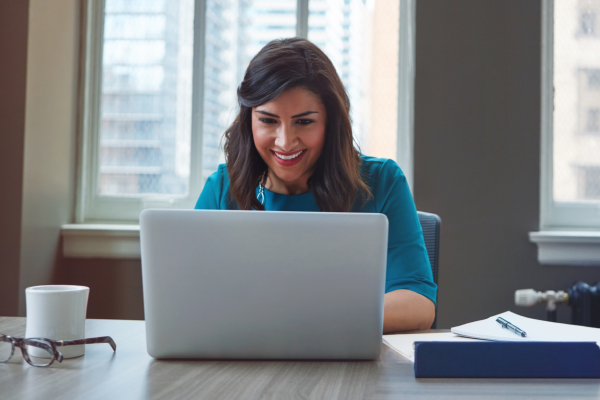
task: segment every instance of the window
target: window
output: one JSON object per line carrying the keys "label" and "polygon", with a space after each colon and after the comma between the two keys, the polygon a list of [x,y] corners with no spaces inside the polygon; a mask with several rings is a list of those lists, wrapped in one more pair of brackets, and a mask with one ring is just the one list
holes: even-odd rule
{"label": "window", "polygon": [[143,208],[192,208],[206,180],[224,161],[222,135],[237,113],[236,91],[251,58],[271,39],[297,36],[306,37],[322,48],[334,63],[349,93],[355,139],[365,154],[396,159],[411,179],[412,133],[412,65],[414,4],[412,0],[380,1],[364,0],[109,0],[100,1],[86,0],[85,5],[85,33],[81,95],[79,186],[76,219],[78,223],[110,222],[134,224]]}
{"label": "window", "polygon": [[167,2],[163,0],[134,1],[130,0],[106,0],[86,3],[86,33],[83,90],[80,163],[78,200],[76,218],[77,222],[102,221],[134,221],[141,210],[147,207],[190,207],[193,203],[193,192],[198,190],[197,176],[193,167],[195,142],[192,138],[194,73],[194,0],[175,0]]}
{"label": "window", "polygon": [[587,266],[600,266],[600,34],[599,30],[600,0],[543,0],[542,5],[542,109],[540,232],[530,232],[530,240],[538,245],[538,261],[543,264]]}
{"label": "window", "polygon": [[193,4],[190,0],[173,2],[169,8],[157,1],[143,2],[130,2],[106,0],[105,6],[101,93],[100,104],[98,173],[97,194],[104,197],[126,197],[150,194],[168,194],[179,197],[188,193],[189,181],[192,58]]}
{"label": "window", "polygon": [[544,57],[548,70],[544,83],[546,104],[544,108],[545,138],[543,177],[542,185],[545,189],[542,194],[545,198],[542,203],[542,229],[600,230],[600,180],[597,175],[600,168],[600,40],[596,18],[600,10],[600,0],[562,0],[545,2],[549,9],[546,13],[547,25]]}

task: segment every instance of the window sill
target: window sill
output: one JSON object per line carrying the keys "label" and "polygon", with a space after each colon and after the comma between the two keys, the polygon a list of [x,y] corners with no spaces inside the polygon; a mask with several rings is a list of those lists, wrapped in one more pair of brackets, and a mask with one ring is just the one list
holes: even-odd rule
{"label": "window sill", "polygon": [[[61,233],[63,240],[63,256],[71,258],[100,258],[123,259],[140,259],[139,225],[95,224],[70,224],[61,226]],[[538,261],[543,265],[596,266],[600,266],[600,232],[578,231],[541,231],[529,233],[529,239],[538,246]]]}
{"label": "window sill", "polygon": [[529,240],[538,246],[538,261],[543,265],[564,265],[573,266],[596,267],[600,266],[600,231],[542,231],[538,232],[529,232]]}
{"label": "window sill", "polygon": [[63,241],[63,256],[71,258],[99,258],[122,259],[140,259],[140,254],[139,225],[95,224],[68,224],[61,227],[61,234]]}

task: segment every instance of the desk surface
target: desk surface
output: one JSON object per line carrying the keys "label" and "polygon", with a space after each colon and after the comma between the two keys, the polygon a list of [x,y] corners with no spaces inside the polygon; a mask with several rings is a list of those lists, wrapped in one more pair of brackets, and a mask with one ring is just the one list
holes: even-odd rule
{"label": "desk surface", "polygon": [[[512,379],[415,379],[412,363],[383,344],[381,357],[374,361],[341,362],[283,361],[157,361],[147,355],[145,340],[145,326],[143,321],[101,320],[87,320],[86,325],[86,337],[110,335],[118,343],[116,353],[106,344],[87,345],[85,356],[56,363],[46,368],[33,367],[23,361],[20,351],[16,349],[14,358],[5,364],[0,364],[0,399],[30,399],[49,398],[72,399],[179,399],[183,398],[266,399],[442,399],[553,398],[600,398],[600,380]],[[14,336],[24,336],[26,318],[0,317],[0,332]]]}

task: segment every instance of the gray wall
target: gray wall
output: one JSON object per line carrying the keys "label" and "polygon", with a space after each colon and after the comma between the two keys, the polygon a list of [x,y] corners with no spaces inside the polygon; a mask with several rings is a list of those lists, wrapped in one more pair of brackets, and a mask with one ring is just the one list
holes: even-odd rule
{"label": "gray wall", "polygon": [[0,6],[0,315],[17,315],[18,307],[19,274],[23,177],[25,110],[28,22],[28,1],[1,1]]}
{"label": "gray wall", "polygon": [[[540,140],[540,82],[541,0],[421,0],[417,2],[416,43],[414,194],[418,209],[439,214],[442,219],[439,284],[439,327],[446,328],[508,310],[539,318],[545,318],[544,306],[527,309],[514,307],[513,290],[532,287],[540,290],[565,289],[578,279],[591,283],[600,279],[600,268],[551,267],[538,265],[535,245],[528,241],[528,232],[537,230],[539,222]],[[569,320],[570,311],[559,308],[559,320]]]}
{"label": "gray wall", "polygon": [[75,195],[75,169],[76,115],[78,70],[79,28],[79,0],[29,0],[29,21],[25,132],[25,140],[23,166],[23,191],[21,221],[21,246],[19,287],[21,316],[25,314],[24,291],[26,287],[51,283],[55,268],[60,259],[60,226],[72,221]]}
{"label": "gray wall", "polygon": [[144,319],[141,265],[140,260],[77,259],[73,258],[67,259],[61,258],[56,266],[53,282],[64,284],[73,284],[86,286],[90,287],[90,294],[87,313],[88,318],[115,319]]}

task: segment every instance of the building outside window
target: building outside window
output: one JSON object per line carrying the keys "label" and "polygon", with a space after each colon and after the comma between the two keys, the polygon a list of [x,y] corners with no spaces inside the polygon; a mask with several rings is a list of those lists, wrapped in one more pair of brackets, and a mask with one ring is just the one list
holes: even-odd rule
{"label": "building outside window", "polygon": [[167,2],[154,0],[141,2],[114,0],[105,0],[102,72],[102,89],[100,105],[98,191],[99,196],[141,196],[147,194],[169,193],[178,196],[188,192],[190,148],[192,67],[193,1],[186,0]]}

